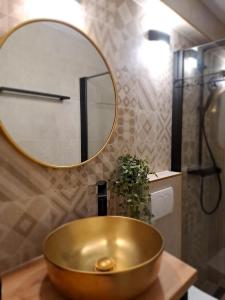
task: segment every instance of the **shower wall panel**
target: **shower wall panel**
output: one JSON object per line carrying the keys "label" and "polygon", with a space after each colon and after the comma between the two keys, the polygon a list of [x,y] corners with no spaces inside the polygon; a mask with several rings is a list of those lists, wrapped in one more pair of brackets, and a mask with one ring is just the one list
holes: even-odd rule
{"label": "shower wall panel", "polygon": [[[196,86],[184,87],[183,102],[182,140],[182,160],[183,182],[183,207],[182,211],[183,225],[182,249],[183,257],[187,262],[195,266],[199,271],[199,278],[198,283],[200,286],[205,283],[209,276],[208,266],[208,262],[225,244],[225,198],[224,195],[220,207],[213,215],[208,216],[203,213],[200,206],[200,177],[188,174],[188,169],[197,168],[199,163],[198,159],[199,143],[199,130],[200,126],[199,119],[200,86]],[[210,111],[206,114],[206,130],[209,140],[210,145],[215,156],[218,165],[223,171],[225,164],[225,152],[218,144],[217,138],[218,132],[218,107],[210,107]],[[215,175],[205,178],[204,191],[204,200],[205,206],[209,208],[214,206],[218,197],[218,183]],[[221,60],[216,56],[209,53],[204,56],[205,63],[208,67],[204,73],[208,73],[217,71],[221,65]],[[212,162],[208,153],[204,140],[203,145],[202,159],[204,167],[212,166]],[[204,87],[204,96],[203,100],[205,103],[209,92],[206,84]],[[224,172],[222,172],[222,183],[225,179]]]}

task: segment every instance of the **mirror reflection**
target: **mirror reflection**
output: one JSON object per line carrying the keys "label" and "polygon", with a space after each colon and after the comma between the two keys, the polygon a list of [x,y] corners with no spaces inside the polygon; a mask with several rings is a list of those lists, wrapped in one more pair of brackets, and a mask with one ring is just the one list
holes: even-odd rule
{"label": "mirror reflection", "polygon": [[13,142],[15,146],[34,160],[46,165],[59,166],[69,166],[76,165],[87,160],[95,155],[106,143],[112,129],[115,117],[115,92],[111,74],[100,52],[88,38],[72,27],[60,22],[47,20],[43,21],[30,22],[21,26],[10,34],[1,46],[0,55],[1,70],[0,75],[0,118],[3,130]]}

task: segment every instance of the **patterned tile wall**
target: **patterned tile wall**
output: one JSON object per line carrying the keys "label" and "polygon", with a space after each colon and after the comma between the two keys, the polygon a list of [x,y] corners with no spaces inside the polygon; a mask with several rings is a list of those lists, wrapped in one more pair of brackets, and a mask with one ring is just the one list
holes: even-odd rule
{"label": "patterned tile wall", "polygon": [[[77,25],[83,30],[97,43],[111,66],[115,78],[119,101],[117,125],[112,137],[104,151],[88,164],[77,168],[61,170],[57,170],[40,166],[25,158],[12,147],[2,135],[0,135],[0,200],[1,204],[0,213],[0,273],[41,253],[41,243],[46,234],[59,225],[70,220],[96,214],[95,182],[100,179],[108,179],[115,165],[116,160],[119,155],[129,152],[148,159],[152,170],[158,171],[170,168],[171,128],[172,66],[172,50],[163,72],[157,77],[150,73],[151,67],[139,62],[138,53],[140,46],[144,39],[141,21],[145,14],[144,9],[131,0],[116,0],[112,1],[102,0],[84,0],[82,4],[84,8],[84,20],[83,25]],[[45,0],[0,0],[0,34],[3,34],[13,26],[29,18],[40,17],[58,18],[76,24],[75,10],[68,11],[68,15],[60,15],[64,10],[57,11],[57,1]],[[184,38],[174,32],[173,37],[174,44],[190,46]],[[73,1],[65,1],[65,10],[68,3]]]}

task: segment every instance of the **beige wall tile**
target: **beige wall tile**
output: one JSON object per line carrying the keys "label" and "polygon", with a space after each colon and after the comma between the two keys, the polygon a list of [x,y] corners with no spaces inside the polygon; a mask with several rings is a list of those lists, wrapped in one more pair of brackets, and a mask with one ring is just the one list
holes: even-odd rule
{"label": "beige wall tile", "polygon": [[[171,117],[172,109],[171,105],[172,77],[172,48],[168,63],[162,75],[156,76],[151,71],[151,67],[144,62],[140,63],[138,56],[141,44],[145,38],[141,28],[141,22],[145,12],[143,8],[129,0],[112,1],[104,0],[99,1],[91,0],[84,0],[85,22],[80,28],[89,34],[101,49],[114,73],[119,99],[118,118],[115,130],[107,146],[101,154],[89,163],[81,167],[71,169],[59,170],[43,167],[29,160],[14,149],[2,135],[0,135],[0,192],[1,212],[8,211],[3,223],[0,219],[0,229],[3,233],[0,237],[0,272],[1,272],[39,254],[41,250],[40,246],[44,235],[57,226],[69,220],[96,214],[96,205],[95,184],[98,179],[108,179],[114,167],[118,156],[127,153],[132,153],[149,160],[151,169],[155,171],[170,169],[171,125]],[[33,16],[27,14],[26,6],[32,3],[32,7],[43,8],[39,11],[35,11],[35,17],[53,17],[54,7],[49,11],[44,0],[7,0],[0,4],[0,29],[2,34],[13,26]],[[192,44],[174,32],[172,38],[176,44],[188,47]],[[15,226],[24,214],[30,216],[23,225],[23,233],[14,232]],[[77,23],[75,19],[71,21],[71,12],[67,22]],[[59,19],[66,20],[65,16],[57,15]],[[22,212],[17,212],[16,206],[20,207]],[[7,216],[9,212],[12,216],[8,220]],[[67,8],[67,1],[65,1],[65,11]]]}

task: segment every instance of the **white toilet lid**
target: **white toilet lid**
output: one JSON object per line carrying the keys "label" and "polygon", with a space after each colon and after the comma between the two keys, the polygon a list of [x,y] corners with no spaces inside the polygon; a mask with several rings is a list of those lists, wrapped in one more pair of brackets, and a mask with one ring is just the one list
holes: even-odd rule
{"label": "white toilet lid", "polygon": [[194,286],[192,286],[188,291],[188,300],[216,300],[217,298],[211,296],[202,291]]}

